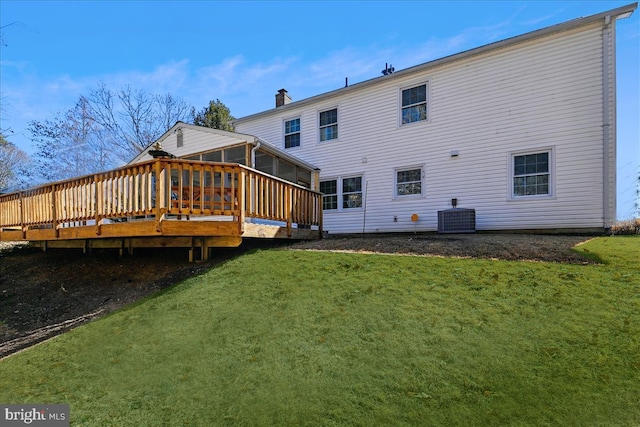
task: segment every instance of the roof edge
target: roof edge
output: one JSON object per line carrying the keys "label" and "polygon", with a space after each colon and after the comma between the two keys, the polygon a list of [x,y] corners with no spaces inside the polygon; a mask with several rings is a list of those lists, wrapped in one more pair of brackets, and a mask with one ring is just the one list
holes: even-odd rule
{"label": "roof edge", "polygon": [[165,139],[180,128],[187,128],[192,130],[214,134],[237,139],[240,141],[244,141],[254,146],[258,146],[275,155],[291,162],[305,167],[311,170],[320,170],[317,166],[292,155],[284,151],[264,140],[253,135],[235,132],[226,131],[187,123],[178,121],[157,139],[143,150],[126,164],[134,164],[141,160],[156,143]]}
{"label": "roof edge", "polygon": [[226,131],[187,123],[180,121],[178,121],[165,132],[146,147],[126,164],[134,164],[140,159],[157,143],[164,140],[179,128],[187,128],[228,137],[255,144],[258,140],[258,138],[252,135],[235,132]]}
{"label": "roof edge", "polygon": [[590,24],[609,17],[619,17],[626,14],[631,14],[638,8],[638,1],[624,6],[584,17],[577,18],[505,39],[453,54],[397,71],[392,74],[377,77],[348,86],[313,96],[278,107],[256,113],[233,120],[232,124],[240,123],[260,117],[266,116],[309,104],[327,98],[370,86],[384,80],[397,78],[438,66],[472,57],[484,53],[514,45],[555,33],[566,31]]}

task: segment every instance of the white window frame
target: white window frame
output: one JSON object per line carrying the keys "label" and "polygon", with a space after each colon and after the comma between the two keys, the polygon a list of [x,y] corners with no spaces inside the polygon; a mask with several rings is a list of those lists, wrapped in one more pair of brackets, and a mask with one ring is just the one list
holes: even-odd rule
{"label": "white window frame", "polygon": [[[509,171],[508,173],[509,181],[508,190],[509,188],[508,200],[514,201],[555,199],[555,179],[556,175],[555,160],[555,147],[550,147],[546,147],[510,152],[508,162]],[[518,195],[515,194],[515,187],[514,183],[515,179],[518,175],[515,174],[515,161],[516,157],[538,154],[542,154],[547,152],[548,156],[548,171],[545,173],[548,174],[548,194]],[[530,175],[544,175],[539,173],[537,174],[528,174]],[[522,176],[526,176],[527,174],[522,174]]]}
{"label": "white window frame", "polygon": [[330,178],[319,179],[319,185],[323,182],[334,181],[336,181],[336,193],[329,193],[328,195],[332,196],[336,195],[336,208],[334,209],[325,209],[324,206],[324,200],[323,203],[323,207],[322,207],[324,212],[337,212],[340,208],[340,203],[341,193],[340,195],[341,182],[340,178],[336,177],[328,177]]}
{"label": "white window frame", "polygon": [[[414,165],[412,166],[395,168],[393,172],[393,180],[394,184],[393,191],[393,199],[403,199],[424,197],[425,193],[425,174],[424,165]],[[398,173],[408,171],[412,171],[414,170],[420,170],[420,184],[421,192],[418,194],[398,194],[398,184],[400,184],[398,181]],[[412,182],[418,182],[416,181],[409,181]]]}
{"label": "white window frame", "polygon": [[[298,116],[283,120],[283,148],[288,150],[296,148],[301,146],[301,128],[302,126],[301,117]],[[299,135],[299,144],[295,146],[289,147],[286,146],[286,140],[287,136],[297,134]],[[287,133],[287,123],[298,120],[298,131],[292,132]]]}
{"label": "white window frame", "polygon": [[[408,126],[413,125],[419,123],[425,123],[430,121],[431,100],[430,91],[430,80],[424,80],[399,88],[398,93],[398,118],[399,126]],[[403,105],[403,92],[420,86],[425,86],[425,102],[424,100],[425,108],[425,119],[405,123],[403,119],[403,109],[418,105],[424,102],[421,102],[413,104],[409,104],[406,106]]]}
{"label": "white window frame", "polygon": [[[327,213],[344,212],[349,212],[361,210],[364,208],[364,202],[365,190],[366,192],[364,174],[345,175],[347,176],[321,178],[319,182],[336,181],[336,189],[337,193],[333,193],[330,195],[335,195],[337,199],[337,209],[324,209],[323,205],[323,212]],[[345,179],[360,178],[361,182],[361,188],[359,192],[345,192],[344,185]],[[361,202],[359,207],[344,207],[344,196],[348,194],[357,194],[357,193],[361,194]]]}
{"label": "white window frame", "polygon": [[[364,180],[363,175],[351,175],[349,176],[341,177],[340,182],[340,187],[339,189],[341,197],[339,199],[339,205],[342,210],[354,210],[363,209],[364,203]],[[349,194],[360,194],[360,206],[352,207],[344,207],[344,196]],[[353,179],[355,178],[360,178],[360,191],[345,192],[344,185],[344,181],[349,179]]]}
{"label": "white window frame", "polygon": [[[340,112],[338,106],[326,108],[317,111],[317,122],[318,128],[317,137],[319,143],[326,143],[339,140],[340,135],[339,126],[339,118]],[[333,123],[326,125],[321,125],[321,114],[328,112],[336,109],[336,119],[335,123]],[[322,137],[322,129],[329,127],[335,125],[336,127],[336,137],[331,139],[327,139],[323,140]]]}

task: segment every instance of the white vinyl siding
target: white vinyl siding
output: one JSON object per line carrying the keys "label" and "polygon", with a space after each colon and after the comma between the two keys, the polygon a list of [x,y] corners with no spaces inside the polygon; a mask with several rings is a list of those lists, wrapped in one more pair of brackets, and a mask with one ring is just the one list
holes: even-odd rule
{"label": "white vinyl siding", "polygon": [[[324,229],[332,233],[369,232],[420,231],[437,231],[437,211],[451,207],[451,199],[458,198],[458,207],[476,209],[477,230],[595,228],[604,227],[603,188],[603,100],[602,29],[600,23],[590,25],[546,36],[442,65],[382,77],[376,84],[347,88],[296,108],[294,102],[285,113],[277,112],[237,123],[237,130],[278,144],[282,137],[282,120],[297,116],[310,127],[301,129],[302,140],[318,138],[319,112],[339,107],[340,144],[306,144],[296,149],[296,156],[319,167],[320,178],[364,175],[362,209],[349,209],[324,216]],[[512,198],[512,154],[540,152],[553,145],[550,196]],[[401,91],[426,83],[427,87],[427,108],[428,126],[400,125]],[[428,197],[396,197],[396,170],[389,167],[418,164],[428,173]],[[421,218],[414,224],[410,219],[415,212]],[[459,156],[451,157],[451,151],[457,151]]]}
{"label": "white vinyl siding", "polygon": [[[218,154],[207,157],[201,157],[225,147],[236,146],[241,146],[246,147],[247,139],[242,139],[240,134],[210,132],[208,128],[199,129],[192,125],[186,125],[166,134],[163,138],[158,140],[167,151],[179,158],[203,159],[210,161],[222,161]],[[133,159],[131,164],[152,160],[152,157],[145,152]],[[178,146],[179,141],[182,145]]]}

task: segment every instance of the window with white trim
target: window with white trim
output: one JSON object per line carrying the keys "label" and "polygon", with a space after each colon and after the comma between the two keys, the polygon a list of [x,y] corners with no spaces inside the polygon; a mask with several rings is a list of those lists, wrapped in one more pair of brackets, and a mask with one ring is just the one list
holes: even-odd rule
{"label": "window with white trim", "polygon": [[363,193],[362,176],[352,176],[320,181],[320,191],[323,195],[323,210],[342,210],[362,208],[363,200]]}
{"label": "window with white trim", "polygon": [[336,139],[338,138],[338,123],[337,108],[334,109],[323,111],[319,113],[319,133],[320,141],[324,141]]}
{"label": "window with white trim", "polygon": [[419,121],[427,120],[427,98],[428,92],[427,83],[405,89],[401,91],[401,110],[402,124],[407,124]]}
{"label": "window with white trim", "polygon": [[362,176],[357,177],[343,178],[342,181],[342,209],[361,208],[362,206]]}
{"label": "window with white trim", "polygon": [[546,151],[512,154],[512,198],[516,198],[536,196],[551,196],[551,173],[552,169],[551,164],[551,149]]}
{"label": "window with white trim", "polygon": [[332,180],[320,181],[320,191],[323,195],[323,210],[338,210],[338,202],[337,179]]}
{"label": "window with white trim", "polygon": [[284,122],[284,148],[291,148],[300,146],[300,118],[295,118]]}
{"label": "window with white trim", "polygon": [[395,196],[398,197],[422,195],[423,187],[422,179],[423,177],[423,172],[421,166],[416,168],[396,169],[395,176]]}

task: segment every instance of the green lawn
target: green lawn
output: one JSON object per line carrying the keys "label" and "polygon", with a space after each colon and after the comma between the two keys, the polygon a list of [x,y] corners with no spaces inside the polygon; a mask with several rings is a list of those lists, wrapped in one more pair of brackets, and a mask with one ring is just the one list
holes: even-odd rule
{"label": "green lawn", "polygon": [[293,251],[270,249],[246,254],[180,284],[163,293],[0,362],[0,403],[70,403],[72,425],[107,426],[247,426],[344,425],[367,426],[623,426],[640,424],[640,237],[601,237],[580,246],[578,250],[604,262],[602,266]]}

